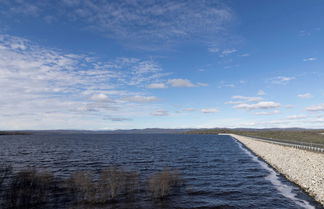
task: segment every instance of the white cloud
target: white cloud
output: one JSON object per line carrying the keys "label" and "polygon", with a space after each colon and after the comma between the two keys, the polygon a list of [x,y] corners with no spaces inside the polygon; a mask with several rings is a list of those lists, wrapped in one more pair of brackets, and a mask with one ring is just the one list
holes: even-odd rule
{"label": "white cloud", "polygon": [[303,59],[303,61],[307,61],[305,62],[310,61],[316,61],[318,59],[314,57],[310,57],[308,58]]}
{"label": "white cloud", "polygon": [[235,106],[234,107],[234,108],[239,109],[245,109],[249,110],[260,109],[269,109],[276,108],[280,107],[280,104],[275,102],[269,101],[261,101],[263,102],[259,102],[254,104],[249,104],[245,103],[239,104]]}
{"label": "white cloud", "polygon": [[145,96],[135,95],[137,96],[133,96],[125,98],[126,101],[135,102],[143,103],[144,102],[153,102],[158,100],[158,98],[154,96]]}
{"label": "white cloud", "polygon": [[147,88],[156,89],[160,89],[167,88],[167,85],[163,83],[151,83],[153,84],[149,84],[147,87]]}
{"label": "white cloud", "polygon": [[166,82],[169,84],[173,87],[195,87],[198,85],[193,84],[190,80],[186,79],[170,79]]}
{"label": "white cloud", "polygon": [[266,95],[266,94],[263,90],[259,90],[257,93],[257,95],[262,96]]}
{"label": "white cloud", "polygon": [[168,116],[169,114],[167,111],[163,110],[159,110],[152,112],[151,115],[156,116]]}
{"label": "white cloud", "polygon": [[215,113],[219,111],[217,108],[204,108],[200,110],[202,111],[200,112],[205,113]]}
{"label": "white cloud", "polygon": [[300,98],[305,99],[312,98],[313,96],[313,95],[309,93],[304,93],[306,94],[302,94],[296,95]]}
{"label": "white cloud", "polygon": [[318,104],[320,105],[315,105],[307,107],[306,110],[313,112],[319,112],[324,111],[324,104]]}
{"label": "white cloud", "polygon": [[236,99],[250,102],[254,102],[263,100],[263,98],[259,97],[254,97],[240,96],[232,96],[232,99]]}

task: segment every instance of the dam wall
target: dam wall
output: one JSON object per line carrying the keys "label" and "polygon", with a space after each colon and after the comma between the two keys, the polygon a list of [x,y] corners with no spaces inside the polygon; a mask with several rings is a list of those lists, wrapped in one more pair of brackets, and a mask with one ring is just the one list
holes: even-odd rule
{"label": "dam wall", "polygon": [[226,134],[236,139],[243,144],[255,154],[261,158],[283,175],[288,179],[298,185],[302,188],[324,206],[324,154],[321,152],[314,152],[301,149],[297,147],[289,146],[284,146],[279,144],[271,143],[250,137],[243,136],[232,134]]}

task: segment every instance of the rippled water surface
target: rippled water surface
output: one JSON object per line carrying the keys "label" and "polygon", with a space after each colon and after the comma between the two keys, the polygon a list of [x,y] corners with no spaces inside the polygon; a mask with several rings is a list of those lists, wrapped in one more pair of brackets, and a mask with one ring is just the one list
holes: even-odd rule
{"label": "rippled water surface", "polygon": [[92,134],[53,134],[49,135],[41,134],[22,136],[0,136],[0,160],[12,164],[18,170],[28,166],[34,166],[52,171],[58,176],[67,177],[75,170],[99,170],[105,167],[113,165],[121,166],[131,170],[139,171],[144,177],[164,168],[176,168],[181,172],[185,182],[185,189],[171,197],[163,203],[142,207],[163,208],[285,208],[291,209],[306,208],[322,208],[300,189],[275,172],[261,160],[254,156],[239,143],[227,136],[203,135],[186,135],[152,134],[140,135],[124,134],[114,135]]}

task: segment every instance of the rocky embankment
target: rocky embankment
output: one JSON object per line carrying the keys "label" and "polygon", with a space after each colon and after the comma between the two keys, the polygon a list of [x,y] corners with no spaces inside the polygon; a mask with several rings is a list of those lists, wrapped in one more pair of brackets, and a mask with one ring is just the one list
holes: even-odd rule
{"label": "rocky embankment", "polygon": [[228,134],[235,138],[245,145],[248,148],[268,163],[288,179],[301,187],[323,205],[324,205],[324,154],[307,151],[279,145],[269,143],[261,141],[255,140],[253,138],[241,136],[233,134]]}

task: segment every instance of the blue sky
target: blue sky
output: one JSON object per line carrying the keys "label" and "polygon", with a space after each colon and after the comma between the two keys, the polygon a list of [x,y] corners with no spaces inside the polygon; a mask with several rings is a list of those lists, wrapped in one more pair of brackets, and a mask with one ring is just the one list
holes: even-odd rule
{"label": "blue sky", "polygon": [[0,116],[0,129],[90,129],[179,128],[246,127],[256,128],[285,127],[324,128],[324,2],[320,0],[243,1],[191,0],[184,1],[136,0],[112,1],[77,0],[39,1],[0,0]]}

